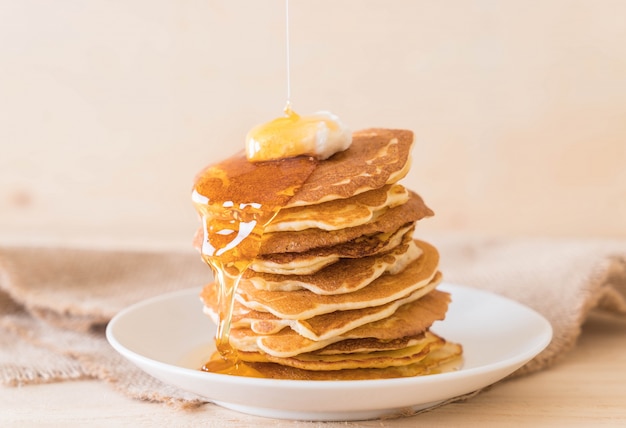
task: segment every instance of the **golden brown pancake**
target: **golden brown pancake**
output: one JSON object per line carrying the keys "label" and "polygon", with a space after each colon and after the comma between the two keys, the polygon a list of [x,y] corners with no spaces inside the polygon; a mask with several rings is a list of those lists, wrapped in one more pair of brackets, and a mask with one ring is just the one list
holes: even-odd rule
{"label": "golden brown pancake", "polygon": [[409,197],[408,190],[399,184],[393,184],[359,194],[347,199],[337,199],[320,204],[281,209],[271,222],[265,227],[265,233],[288,231],[297,231],[312,228],[327,230],[334,230],[358,226],[373,220],[385,210],[405,203]]}
{"label": "golden brown pancake", "polygon": [[417,344],[424,336],[424,332],[418,335],[407,337],[398,338],[390,340],[382,340],[374,338],[351,339],[347,339],[336,342],[316,351],[312,352],[308,354],[327,355],[334,355],[360,353],[368,352],[385,351],[401,349]]}
{"label": "golden brown pancake", "polygon": [[415,363],[423,359],[429,351],[437,349],[443,346],[445,341],[429,331],[423,338],[413,345],[399,349],[358,353],[353,353],[348,356],[344,354],[335,354],[327,355],[316,353],[306,353],[286,358],[279,358],[258,352],[248,353],[242,351],[239,355],[242,360],[248,362],[271,362],[296,368],[308,370],[341,370],[363,368],[382,368],[394,366],[401,366]]}
{"label": "golden brown pancake", "polygon": [[259,255],[278,253],[303,252],[316,248],[320,248],[343,244],[363,236],[371,236],[376,234],[393,232],[406,224],[415,222],[427,216],[432,216],[433,212],[425,204],[421,197],[414,192],[410,192],[410,198],[406,203],[389,209],[374,221],[358,226],[344,229],[329,231],[318,229],[310,229],[294,232],[284,232],[268,233],[263,236]]}
{"label": "golden brown pancake", "polygon": [[338,261],[342,258],[360,258],[385,253],[395,248],[403,242],[411,238],[415,227],[413,223],[407,223],[391,233],[379,233],[367,236],[361,236],[345,243],[324,247],[315,248],[303,252],[277,253],[260,256],[253,261],[248,269],[262,273],[271,273],[283,275],[307,275],[312,274]]}
{"label": "golden brown pancake", "polygon": [[433,290],[440,281],[441,274],[437,274],[433,280],[425,286],[414,291],[406,296],[382,305],[350,310],[341,310],[314,316],[308,319],[297,320],[274,317],[268,317],[266,312],[250,311],[246,313],[242,311],[241,316],[237,316],[236,326],[249,326],[254,333],[264,335],[277,333],[284,328],[288,327],[303,337],[318,341],[329,339],[361,326],[390,316],[401,306],[416,300]]}
{"label": "golden brown pancake", "polygon": [[349,310],[382,305],[391,301],[401,298],[430,283],[436,272],[439,260],[438,252],[434,247],[424,241],[415,241],[424,253],[400,273],[393,275],[383,275],[367,286],[354,292],[342,295],[318,295],[307,290],[301,290],[286,292],[271,292],[257,289],[248,282],[242,281],[239,286],[237,297],[240,302],[248,308],[260,311],[270,312],[283,319],[307,319],[314,316],[339,310]]}
{"label": "golden brown pancake", "polygon": [[[321,341],[331,339],[365,324],[370,323],[389,317],[400,307],[416,300],[433,291],[440,281],[441,276],[438,272],[431,282],[406,296],[381,305],[349,310],[338,310],[328,313],[314,316],[308,319],[297,320],[281,318],[267,312],[251,310],[242,306],[240,302],[236,302],[233,317],[232,328],[250,328],[253,333],[259,335],[268,335],[275,334],[288,327],[303,337],[316,341]],[[207,313],[212,314],[215,320],[217,314],[215,300],[213,299],[211,306],[207,308]],[[204,297],[211,298],[215,293],[213,287],[209,286]]]}
{"label": "golden brown pancake", "polygon": [[316,252],[292,253],[281,253],[269,255],[265,257],[256,258],[248,267],[248,271],[245,275],[263,274],[284,276],[301,275],[311,275],[337,262],[343,257],[338,251],[334,254],[330,251],[325,254],[320,254]]}
{"label": "golden brown pancake", "polygon": [[248,327],[234,328],[231,332],[231,342],[236,349],[249,352],[262,352],[279,357],[288,357],[307,352],[312,352],[347,339],[359,339],[372,338],[384,341],[405,337],[415,336],[428,330],[433,323],[444,318],[450,298],[449,294],[437,290],[433,290],[422,297],[399,307],[393,314],[386,318],[366,324],[326,340],[313,340],[302,336],[290,328],[285,328],[274,334],[263,335],[257,334]]}
{"label": "golden brown pancake", "polygon": [[440,282],[441,276],[438,272],[433,280],[426,285],[417,289],[406,296],[379,306],[374,306],[351,310],[343,311],[337,311],[312,317],[312,318],[304,320],[291,321],[289,327],[302,336],[308,338],[315,340],[322,340],[334,337],[364,325],[370,323],[389,317],[400,307],[416,300],[433,290]]}
{"label": "golden brown pancake", "polygon": [[274,363],[247,363],[263,377],[277,379],[310,380],[353,380],[376,379],[385,379],[426,375],[455,370],[461,365],[461,359],[462,349],[460,345],[448,342],[440,348],[427,354],[423,359],[415,363],[402,366],[395,366],[378,369],[374,368],[338,370],[305,370]]}
{"label": "golden brown pancake", "polygon": [[309,205],[324,202],[335,199],[345,199],[366,191],[382,187],[387,184],[395,183],[407,174],[409,166],[410,154],[413,141],[413,132],[405,130],[377,129],[369,129],[353,133],[352,144],[347,150],[337,153],[328,159],[320,163],[295,195],[291,198],[286,207]]}
{"label": "golden brown pancake", "polygon": [[297,275],[273,274],[255,272],[251,269],[246,272],[245,281],[249,281],[256,289],[270,291],[292,291],[305,289],[319,295],[328,295],[348,293],[361,289],[385,273],[396,274],[405,268],[408,264],[416,259],[422,254],[422,250],[409,238],[409,242],[398,245],[389,252],[361,258],[341,259],[320,270],[315,271],[311,274]]}

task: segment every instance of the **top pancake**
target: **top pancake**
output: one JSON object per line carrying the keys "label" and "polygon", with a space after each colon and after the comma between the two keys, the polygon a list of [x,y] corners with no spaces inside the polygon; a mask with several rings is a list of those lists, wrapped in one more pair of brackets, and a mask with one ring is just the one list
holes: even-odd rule
{"label": "top pancake", "polygon": [[372,189],[376,189],[395,182],[405,176],[409,168],[410,153],[413,141],[413,132],[405,130],[382,129],[378,128],[358,131],[353,134],[352,144],[347,150],[337,153],[328,159],[320,162],[302,186],[290,200],[285,207],[291,207],[315,204],[336,199],[345,199]]}

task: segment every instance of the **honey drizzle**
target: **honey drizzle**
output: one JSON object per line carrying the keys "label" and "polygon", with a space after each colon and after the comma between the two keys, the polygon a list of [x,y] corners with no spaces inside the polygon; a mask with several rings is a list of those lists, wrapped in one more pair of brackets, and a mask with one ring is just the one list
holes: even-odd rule
{"label": "honey drizzle", "polygon": [[202,370],[214,372],[252,376],[261,375],[238,360],[236,349],[232,347],[229,341],[236,290],[242,275],[258,254],[261,245],[264,228],[299,189],[316,167],[318,161],[309,157],[298,157],[268,162],[250,163],[242,152],[236,155],[206,169],[197,177],[192,196],[196,209],[202,217],[203,237],[201,248],[202,257],[211,268],[218,286],[218,326],[215,340],[220,357],[214,357],[203,366]]}
{"label": "honey drizzle", "polygon": [[[210,247],[209,251],[203,250],[203,258],[212,268],[218,287],[218,323],[215,339],[216,347],[221,358],[214,358],[203,365],[202,370],[214,372],[254,376],[253,372],[238,360],[237,351],[230,343],[230,334],[236,291],[242,276],[258,252],[264,227],[277,213],[280,207],[272,206],[265,208],[257,204],[239,204],[238,208],[226,209],[218,215],[214,213],[204,216],[205,232],[204,247]],[[229,236],[228,242],[217,244],[213,241],[222,241],[224,236]],[[228,201],[222,205],[236,205]],[[225,219],[227,226],[222,225]],[[246,208],[253,208],[252,212]]]}
{"label": "honey drizzle", "polygon": [[287,84],[286,93],[287,98],[285,107],[283,111],[287,112],[292,110],[291,103],[291,83],[290,60],[290,30],[289,7],[289,0],[285,0],[285,11],[286,24],[285,28],[286,50],[286,86]]}

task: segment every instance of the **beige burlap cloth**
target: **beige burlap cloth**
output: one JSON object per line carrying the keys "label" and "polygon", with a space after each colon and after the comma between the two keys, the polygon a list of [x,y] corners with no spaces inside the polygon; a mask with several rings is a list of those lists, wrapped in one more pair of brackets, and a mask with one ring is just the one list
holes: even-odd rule
{"label": "beige burlap cloth", "polygon": [[[195,407],[204,402],[201,398],[161,383],[140,371],[117,354],[107,343],[103,333],[105,324],[116,312],[137,301],[169,291],[199,286],[210,280],[209,270],[194,252],[144,252],[73,249],[0,247],[0,383],[7,385],[21,385],[77,379],[100,379],[133,398],[161,402],[181,407]],[[554,328],[554,339],[547,349],[515,374],[520,375],[548,367],[575,345],[582,325],[591,310],[607,311],[619,316],[626,316],[626,241],[577,241],[525,239],[511,240],[450,237],[431,237],[430,241],[441,249],[442,267],[446,281],[496,292],[530,306],[545,316]]]}

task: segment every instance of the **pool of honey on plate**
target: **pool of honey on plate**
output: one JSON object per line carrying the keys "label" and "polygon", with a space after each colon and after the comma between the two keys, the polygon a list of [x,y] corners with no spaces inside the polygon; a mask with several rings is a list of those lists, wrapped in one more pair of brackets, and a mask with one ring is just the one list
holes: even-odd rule
{"label": "pool of honey on plate", "polygon": [[196,209],[202,218],[203,236],[201,251],[204,261],[211,267],[218,286],[218,326],[215,340],[218,352],[201,369],[205,371],[248,376],[260,376],[260,374],[238,360],[236,350],[228,342],[235,294],[240,278],[259,252],[264,228],[299,189],[313,171],[318,162],[314,157],[302,156],[263,162],[249,162],[243,151],[227,159],[206,168],[196,177],[192,198]]}

